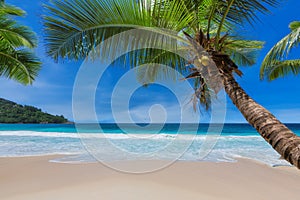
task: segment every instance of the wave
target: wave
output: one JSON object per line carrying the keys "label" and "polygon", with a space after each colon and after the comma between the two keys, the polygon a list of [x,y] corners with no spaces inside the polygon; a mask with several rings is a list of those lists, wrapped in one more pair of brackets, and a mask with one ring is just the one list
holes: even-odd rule
{"label": "wave", "polygon": [[[197,156],[193,155],[189,152],[186,152],[182,157],[177,160],[180,161],[203,162],[213,162],[217,163],[224,162],[236,162],[240,159],[250,159],[262,163],[266,164],[273,167],[278,166],[291,166],[287,161],[280,159],[276,153],[268,152],[269,156],[266,157],[258,156],[262,154],[261,150],[253,154],[240,155],[236,152],[224,151],[213,150],[208,156],[202,159],[198,159]],[[92,156],[87,154],[78,154],[76,155],[70,155],[58,158],[51,159],[49,162],[61,163],[70,164],[91,163],[95,163],[99,162],[106,163],[118,161],[123,161],[125,160],[110,157],[102,160],[98,160]],[[171,158],[167,156],[163,157],[150,159],[153,160],[171,160]],[[139,160],[134,158],[132,158],[125,161],[132,160]]]}
{"label": "wave", "polygon": [[[175,150],[186,143],[184,140],[192,140],[189,147],[180,158],[180,160],[195,161],[224,162],[235,162],[237,157],[243,157],[253,159],[268,164],[272,166],[277,165],[289,165],[286,161],[278,159],[281,157],[259,136],[253,136],[224,135],[218,136],[214,135],[210,135],[213,139],[217,139],[217,143],[206,158],[200,159],[199,151],[204,141],[208,137],[205,135],[191,135],[181,134],[177,135],[164,133],[152,135],[153,134],[122,134],[118,133],[102,134],[83,134],[73,133],[51,132],[21,131],[0,131],[0,157],[20,157],[31,156],[54,155],[69,155],[61,159],[54,159],[53,162],[74,163],[96,162],[91,155],[88,154],[80,140],[82,138],[111,138],[112,144],[125,151],[143,154],[149,152],[151,153],[159,151],[172,142],[173,139],[179,138],[179,143]],[[106,161],[115,161],[127,159],[116,153],[108,146],[105,146],[106,143],[99,139],[102,143],[101,150]],[[174,153],[173,149],[158,157],[154,159],[173,159]]]}
{"label": "wave", "polygon": [[261,137],[256,135],[245,135],[247,136],[239,135],[223,135],[209,134],[211,133],[205,134],[206,133],[196,135],[194,134],[171,134],[167,133],[147,134],[142,134],[132,133],[128,134],[116,133],[82,133],[48,132],[26,131],[0,131],[0,136],[10,136],[33,137],[39,137],[62,138],[72,138],[79,139],[92,138],[115,139],[149,139],[153,140],[158,139],[171,139],[194,140],[203,140],[209,138],[214,138],[224,140],[224,139],[228,140],[233,139],[261,139]]}

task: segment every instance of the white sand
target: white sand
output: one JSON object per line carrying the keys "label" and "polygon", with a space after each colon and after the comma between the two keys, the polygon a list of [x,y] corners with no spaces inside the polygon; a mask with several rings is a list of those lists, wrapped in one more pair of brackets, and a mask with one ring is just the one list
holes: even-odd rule
{"label": "white sand", "polygon": [[[265,200],[300,199],[300,171],[292,167],[278,167],[274,168],[248,160],[241,160],[237,163],[216,163],[194,162],[177,162],[166,169],[151,173],[138,175],[121,173],[110,169],[100,164],[71,164],[51,163],[47,161],[54,156],[45,157],[9,158],[0,158],[0,200],[14,199],[26,200],[41,199],[68,199],[72,200],[83,199],[88,200],[93,199],[110,200],[114,199],[131,200],[155,200],[176,199],[180,200],[184,199],[211,200],[221,199],[242,200]],[[124,163],[127,165],[136,165],[137,161]],[[149,162],[139,162],[139,164],[149,164]]]}

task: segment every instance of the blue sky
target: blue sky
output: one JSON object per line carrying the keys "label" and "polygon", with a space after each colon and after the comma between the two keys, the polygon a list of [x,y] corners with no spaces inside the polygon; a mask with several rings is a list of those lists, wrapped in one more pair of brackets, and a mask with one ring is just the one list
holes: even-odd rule
{"label": "blue sky", "polygon": [[[248,26],[241,32],[250,39],[266,41],[265,48],[261,51],[260,56],[256,65],[252,67],[240,68],[245,75],[241,78],[237,78],[238,81],[248,94],[252,97],[259,103],[268,109],[283,122],[290,123],[300,122],[300,77],[291,76],[271,82],[259,81],[259,67],[264,55],[279,39],[289,33],[288,24],[294,20],[300,20],[299,8],[300,4],[300,0],[287,0],[279,8],[271,9],[273,14],[266,16],[260,16],[261,22],[256,23],[254,27]],[[72,108],[72,95],[74,80],[82,62],[67,61],[56,63],[51,59],[46,57],[43,42],[42,20],[41,19],[43,1],[33,0],[7,0],[6,2],[22,8],[27,12],[27,17],[18,19],[24,24],[28,25],[37,33],[39,41],[39,46],[35,51],[43,63],[43,66],[38,77],[32,86],[24,86],[4,78],[0,78],[0,97],[2,97],[23,104],[36,106],[49,113],[63,115],[72,120],[73,119]],[[133,95],[129,104],[131,116],[135,122],[145,122],[149,121],[148,111],[151,106],[161,104],[165,109],[168,114],[168,122],[175,122],[179,120],[178,102],[172,93],[167,89],[161,86],[155,85],[146,88],[139,88]],[[113,67],[105,73],[105,77],[102,79],[96,94],[96,107],[98,118],[101,122],[113,122],[113,116],[111,113],[110,103],[113,86],[126,70],[120,67]],[[226,123],[236,122],[237,123],[246,122],[242,116],[227,97],[227,106]],[[152,110],[158,121],[165,118],[160,106],[154,106]],[[187,122],[199,114],[186,109],[189,113],[184,121]],[[124,122],[128,122],[125,119],[127,111],[124,106],[117,112],[120,117],[124,116]],[[290,56],[300,58],[300,48],[293,50]],[[82,121],[89,121],[89,116],[82,113]],[[206,114],[202,114],[203,121],[207,120]],[[123,88],[126,92],[126,83]],[[189,94],[184,94],[187,99]]]}

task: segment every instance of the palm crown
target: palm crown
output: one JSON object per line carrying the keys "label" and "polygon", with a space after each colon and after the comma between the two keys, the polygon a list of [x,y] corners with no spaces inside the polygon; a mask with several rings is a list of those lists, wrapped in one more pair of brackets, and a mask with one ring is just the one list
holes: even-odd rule
{"label": "palm crown", "polygon": [[[60,58],[81,59],[88,55],[99,43],[116,34],[135,28],[151,28],[151,33],[148,37],[144,35],[135,35],[135,40],[123,37],[123,41],[131,41],[123,43],[118,40],[112,42],[109,47],[101,50],[101,58],[107,58],[120,49],[129,49],[147,43],[160,42],[162,46],[172,43],[171,35],[181,37],[173,40],[173,44],[177,51],[186,50],[182,45],[182,39],[190,43],[194,41],[208,52],[210,57],[218,66],[225,64],[220,70],[226,72],[235,72],[239,75],[243,75],[236,65],[250,66],[254,64],[258,50],[263,47],[263,43],[259,41],[245,40],[235,32],[235,26],[247,22],[252,23],[256,18],[257,11],[264,13],[269,12],[265,5],[276,6],[278,0],[229,0],[225,1],[213,0],[128,0],[110,1],[90,0],[84,1],[74,0],[54,1],[50,5],[46,5],[47,14],[44,18],[45,23],[47,54],[56,60]],[[204,79],[201,74],[192,69],[197,65],[192,61],[185,61],[178,55],[162,49],[151,49],[140,49],[123,57],[123,61],[130,60],[131,67],[147,63],[155,63],[166,64],[182,72],[191,71],[187,78],[194,78],[196,96],[208,109],[209,103],[208,88]],[[138,73],[138,79],[145,82],[154,81],[161,73],[167,71],[160,67],[152,65]],[[167,35],[171,40],[162,39],[163,35]],[[180,39],[181,45],[177,45]]]}

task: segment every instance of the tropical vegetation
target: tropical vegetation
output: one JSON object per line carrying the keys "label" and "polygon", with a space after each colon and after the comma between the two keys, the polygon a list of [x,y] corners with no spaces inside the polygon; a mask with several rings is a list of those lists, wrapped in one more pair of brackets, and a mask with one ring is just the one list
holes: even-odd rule
{"label": "tropical vegetation", "polygon": [[300,21],[295,21],[288,24],[291,32],[283,38],[276,44],[273,46],[264,59],[261,68],[260,75],[261,79],[265,78],[270,81],[282,77],[292,74],[297,75],[300,71],[300,59],[288,59],[288,56],[292,48],[297,47],[300,43]]}
{"label": "tropical vegetation", "polygon": [[31,84],[34,80],[37,75],[40,68],[41,64],[39,60],[34,54],[32,50],[37,44],[36,35],[26,26],[24,26],[17,22],[13,17],[18,16],[24,16],[25,12],[19,8],[9,5],[5,4],[3,0],[1,0],[0,3],[0,76],[6,77],[14,80],[19,82],[23,84]]}
{"label": "tropical vegetation", "polygon": [[[116,34],[133,29],[149,30],[149,34],[139,34],[122,38],[118,40],[111,40],[107,47],[100,49],[99,54],[104,59],[112,57],[121,49],[138,49],[128,53],[118,60],[126,64],[129,60],[132,67],[147,63],[158,63],[165,64],[183,73],[189,73],[186,77],[195,82],[195,99],[208,109],[213,93],[219,93],[221,84],[230,98],[246,119],[274,149],[292,164],[300,168],[300,139],[267,110],[252,99],[240,86],[235,79],[234,74],[243,76],[237,65],[250,66],[255,63],[258,50],[263,47],[263,43],[259,41],[248,40],[238,33],[239,28],[246,23],[250,23],[254,26],[259,13],[267,14],[270,6],[277,7],[281,0],[137,0],[112,0],[108,1],[94,0],[68,0],[64,1],[54,0],[46,6],[46,13],[44,18],[45,32],[45,39],[47,54],[55,60],[64,59],[72,59],[76,60],[85,58],[91,52],[95,51],[97,45]],[[143,79],[138,75],[139,81],[148,80],[152,81],[160,77],[162,73],[168,75],[168,71],[162,67],[149,65],[147,69],[142,71]],[[188,61],[172,51],[163,48],[171,45],[177,52],[194,52]],[[159,43],[162,48],[137,48],[152,43]]]}
{"label": "tropical vegetation", "polygon": [[64,116],[52,115],[44,112],[43,113],[41,109],[36,108],[32,106],[24,105],[24,106],[8,100],[1,98],[0,99],[0,123],[53,123],[67,123],[68,121]]}

